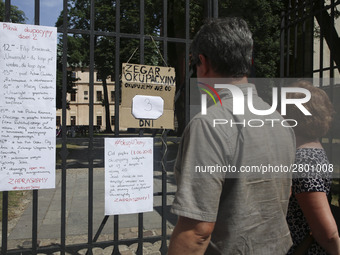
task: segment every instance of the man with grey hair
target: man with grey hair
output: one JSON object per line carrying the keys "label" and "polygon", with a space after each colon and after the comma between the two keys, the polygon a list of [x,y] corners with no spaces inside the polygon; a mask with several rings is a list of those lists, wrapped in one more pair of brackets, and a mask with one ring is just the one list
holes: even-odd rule
{"label": "man with grey hair", "polygon": [[[177,190],[171,211],[179,216],[170,241],[169,255],[211,254],[286,254],[292,244],[289,230],[286,221],[286,215],[290,191],[291,179],[280,176],[252,174],[241,174],[242,167],[248,166],[289,165],[293,163],[295,151],[295,139],[292,129],[271,123],[267,123],[260,127],[245,126],[240,124],[255,118],[265,123],[265,119],[275,119],[281,121],[282,117],[276,112],[266,116],[256,116],[246,106],[243,116],[233,114],[233,95],[229,89],[220,89],[221,105],[215,104],[208,107],[206,115],[198,114],[190,121],[183,134],[176,161],[175,170],[177,185]],[[245,21],[239,18],[212,19],[204,24],[194,38],[191,46],[192,64],[196,70],[198,81],[207,78],[226,78],[230,84],[240,90],[247,96],[248,91],[252,91],[253,105],[255,109],[269,109],[269,105],[257,96],[255,86],[248,83],[247,77],[251,68],[253,42],[251,33]],[[197,166],[212,166],[231,167],[236,172],[221,171],[208,174],[204,171],[197,173]],[[237,125],[212,125],[214,119],[229,119]]]}

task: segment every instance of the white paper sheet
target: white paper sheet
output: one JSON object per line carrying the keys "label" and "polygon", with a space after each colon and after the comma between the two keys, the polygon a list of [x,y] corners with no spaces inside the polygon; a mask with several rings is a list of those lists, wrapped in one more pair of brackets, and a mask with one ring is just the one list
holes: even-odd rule
{"label": "white paper sheet", "polygon": [[135,95],[133,99],[132,106],[132,113],[135,118],[140,119],[157,119],[161,116],[162,116],[164,108],[164,101],[161,97],[157,96],[156,96]]}
{"label": "white paper sheet", "polygon": [[56,108],[56,60],[57,28],[51,27],[37,26],[0,22],[0,133],[0,190],[15,190],[55,188],[55,178]]}
{"label": "white paper sheet", "polygon": [[105,138],[105,215],[112,215],[138,213],[152,211],[153,209],[153,138]]}

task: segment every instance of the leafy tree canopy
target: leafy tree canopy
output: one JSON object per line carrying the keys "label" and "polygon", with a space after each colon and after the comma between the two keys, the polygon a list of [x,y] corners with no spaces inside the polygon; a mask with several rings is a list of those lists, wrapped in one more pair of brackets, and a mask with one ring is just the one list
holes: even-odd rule
{"label": "leafy tree canopy", "polygon": [[[219,0],[219,17],[232,16],[241,16],[247,21],[253,34],[254,42],[254,58],[256,77],[278,77],[280,50],[279,46],[280,32],[280,14],[284,4],[280,1],[260,0],[247,1],[231,0]],[[96,35],[95,40],[95,68],[103,81],[104,93],[104,101],[108,98],[105,94],[106,78],[113,74],[115,67],[115,48],[116,44],[115,37]],[[74,67],[89,66],[89,46],[90,38],[89,34],[74,34],[68,38],[68,64]],[[120,32],[128,34],[140,34],[140,1],[136,0],[120,1]],[[185,38],[186,31],[185,20],[185,0],[168,0],[168,7],[167,33],[168,37]],[[145,0],[144,25],[144,34],[158,36],[162,36],[164,28],[163,23],[163,0]],[[95,9],[95,31],[116,32],[116,0],[101,0],[96,2]],[[69,0],[68,5],[68,27],[72,29],[90,30],[90,0]],[[178,88],[185,84],[185,68],[184,64],[185,48],[184,44],[168,42],[168,63],[176,68]],[[206,1],[202,0],[190,1],[190,39],[197,32],[206,15]],[[135,49],[139,47],[139,39],[131,38],[120,38],[120,63],[127,61]],[[151,40],[145,40],[144,63],[154,65],[163,65]],[[129,62],[140,63],[140,48]],[[180,122],[184,122],[179,115],[185,113],[176,104],[177,116]],[[61,13],[56,24],[59,27],[63,26],[63,13]],[[270,89],[263,87],[263,95]],[[105,104],[108,112],[108,100]],[[157,44],[162,48],[162,44]]]}
{"label": "leafy tree canopy", "polygon": [[[109,76],[114,75],[115,65],[115,50],[116,42],[114,37],[110,36],[95,35],[94,66],[103,83],[104,99],[104,103],[106,115],[106,131],[111,132],[109,105],[106,80]],[[74,34],[68,37],[68,57],[67,62],[70,67],[88,67],[90,60],[90,36],[87,34]],[[116,1],[112,0],[102,0],[96,2],[95,9],[95,18],[94,22],[96,31],[111,32],[116,32]],[[67,23],[69,28],[73,29],[86,30],[90,29],[90,0],[70,0],[68,3],[68,18]],[[133,0],[131,1],[122,1],[120,5],[120,32],[125,33],[134,33],[138,34],[140,30],[139,0]],[[160,31],[161,9],[153,0],[145,0],[144,29],[145,35],[158,35]],[[139,47],[139,40],[130,38],[126,39],[122,38],[120,41],[120,62],[126,62],[130,57],[136,48]],[[154,43],[149,40],[145,41],[144,58],[145,64],[158,64],[159,59]],[[136,51],[129,62],[140,63],[140,51]],[[64,26],[63,16],[62,11],[55,26],[60,27]]]}
{"label": "leafy tree canopy", "polygon": [[[27,18],[25,14],[22,10],[19,10],[17,6],[15,6],[11,5],[11,10],[10,15],[11,13],[10,19],[11,17],[11,22],[16,23],[20,23],[24,24],[26,22]],[[4,22],[5,20],[5,3],[2,1],[4,0],[0,0],[0,22]]]}
{"label": "leafy tree canopy", "polygon": [[[96,36],[95,41],[95,68],[100,74],[102,78],[109,76],[114,69],[115,57],[115,38],[108,36]],[[70,66],[89,66],[89,51],[90,35],[84,35],[74,34],[68,38],[69,51],[68,62]],[[90,0],[70,0],[68,7],[68,27],[72,29],[90,30]],[[95,31],[116,32],[115,23],[116,25],[116,1],[112,0],[101,0],[95,7]],[[131,1],[121,1],[120,8],[120,32],[125,33],[134,33],[138,34],[140,30],[139,0],[133,0]],[[144,16],[145,22],[144,33],[147,35],[159,35],[161,22],[161,12],[162,8],[150,0],[145,0],[145,12]],[[139,44],[139,40],[135,39],[121,39],[120,44],[120,58],[121,62],[127,61],[135,49]],[[154,45],[149,41],[145,41],[145,62],[151,64],[157,64],[159,60],[156,53]],[[56,24],[57,28],[63,26],[63,13],[61,13]],[[139,62],[139,50],[130,61],[133,62]]]}
{"label": "leafy tree canopy", "polygon": [[284,1],[256,0],[248,1],[229,0],[225,1],[220,1],[220,16],[238,16],[244,18],[247,22],[253,34],[254,44],[254,62],[257,77],[262,77],[266,78],[271,77],[279,77],[280,40],[280,16],[284,6]]}

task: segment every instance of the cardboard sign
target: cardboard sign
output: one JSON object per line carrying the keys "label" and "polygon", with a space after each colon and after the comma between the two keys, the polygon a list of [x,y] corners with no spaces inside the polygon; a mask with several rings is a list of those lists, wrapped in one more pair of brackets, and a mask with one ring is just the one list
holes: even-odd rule
{"label": "cardboard sign", "polygon": [[123,63],[122,66],[122,102],[120,108],[120,128],[133,128],[174,129],[174,98],[176,86],[175,68],[157,66],[141,65],[137,64]]}
{"label": "cardboard sign", "polygon": [[0,120],[0,191],[42,189],[55,188],[55,149],[56,139],[55,134],[56,112],[56,73],[57,29],[53,27],[38,26],[9,23],[0,23]]}

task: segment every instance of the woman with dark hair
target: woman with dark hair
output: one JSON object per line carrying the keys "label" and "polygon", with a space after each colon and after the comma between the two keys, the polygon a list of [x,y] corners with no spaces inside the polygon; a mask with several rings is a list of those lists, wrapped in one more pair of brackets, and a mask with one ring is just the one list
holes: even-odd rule
{"label": "woman with dark hair", "polygon": [[[331,212],[327,197],[330,191],[331,181],[331,173],[333,169],[319,140],[322,137],[328,132],[332,121],[333,109],[332,105],[326,93],[321,89],[315,87],[307,81],[298,81],[292,85],[294,86],[307,89],[311,92],[311,99],[303,105],[312,115],[305,115],[294,105],[288,105],[287,110],[286,119],[292,119],[296,120],[298,124],[293,128],[296,136],[296,145],[297,149],[296,153],[295,166],[298,171],[293,177],[292,188],[292,193],[290,198],[287,216],[287,220],[293,241],[293,245],[287,254],[294,254],[300,245],[308,239],[313,240],[306,254],[310,255],[335,254],[340,255],[340,241],[337,226]],[[286,98],[295,99],[304,97],[305,95],[301,93],[289,93]]]}

